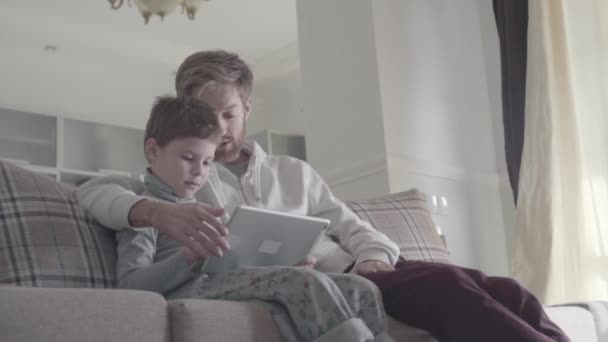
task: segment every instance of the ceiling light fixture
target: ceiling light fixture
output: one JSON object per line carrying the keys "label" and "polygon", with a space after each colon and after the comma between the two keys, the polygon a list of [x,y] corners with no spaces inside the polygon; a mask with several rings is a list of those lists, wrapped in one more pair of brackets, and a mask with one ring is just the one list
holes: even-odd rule
{"label": "ceiling light fixture", "polygon": [[[144,19],[146,24],[148,23],[151,16],[156,15],[160,16],[162,21],[165,15],[169,14],[179,6],[182,6],[182,13],[185,13],[189,19],[193,20],[199,7],[203,1],[211,1],[209,0],[132,0],[135,4]],[[123,4],[125,0],[109,0],[112,9],[119,9]],[[128,5],[131,6],[131,0],[128,0]]]}

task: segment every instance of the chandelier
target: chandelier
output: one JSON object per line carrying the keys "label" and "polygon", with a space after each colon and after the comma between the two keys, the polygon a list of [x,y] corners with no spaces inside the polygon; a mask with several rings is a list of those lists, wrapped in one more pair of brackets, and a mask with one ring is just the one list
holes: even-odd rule
{"label": "chandelier", "polygon": [[[209,0],[132,0],[135,4],[144,19],[146,24],[148,23],[151,16],[156,15],[160,16],[162,21],[164,16],[171,13],[180,5],[182,9],[182,13],[186,13],[189,19],[193,20],[198,9],[202,1],[211,1]],[[107,0],[111,3],[111,8],[116,10],[123,5],[124,0]],[[131,5],[131,0],[127,0],[130,7]]]}

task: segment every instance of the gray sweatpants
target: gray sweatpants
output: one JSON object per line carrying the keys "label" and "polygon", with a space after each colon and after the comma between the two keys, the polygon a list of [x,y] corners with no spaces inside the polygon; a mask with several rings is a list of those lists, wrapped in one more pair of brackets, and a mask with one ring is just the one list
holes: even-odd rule
{"label": "gray sweatpants", "polygon": [[274,319],[285,341],[341,342],[374,341],[377,335],[377,340],[390,341],[386,333],[386,320],[379,290],[373,283],[362,277],[349,274],[326,274],[302,267],[280,267],[245,268],[229,272],[199,277],[166,297],[170,299],[184,298],[219,299],[241,301],[260,301],[267,304]]}

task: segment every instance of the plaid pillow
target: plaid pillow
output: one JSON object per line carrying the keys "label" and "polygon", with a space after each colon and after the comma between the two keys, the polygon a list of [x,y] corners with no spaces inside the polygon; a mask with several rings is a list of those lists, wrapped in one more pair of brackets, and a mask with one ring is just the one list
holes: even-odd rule
{"label": "plaid pillow", "polygon": [[0,284],[41,287],[113,287],[115,280],[115,243],[113,232],[100,226],[77,205],[71,189],[46,176],[22,169],[8,162],[0,161]]}
{"label": "plaid pillow", "polygon": [[449,252],[444,242],[438,233],[427,205],[425,195],[417,189],[412,189],[407,191],[371,199],[345,202],[360,218],[368,222],[378,230],[384,233],[399,246],[402,257],[408,260],[420,260],[436,262],[451,263]]}

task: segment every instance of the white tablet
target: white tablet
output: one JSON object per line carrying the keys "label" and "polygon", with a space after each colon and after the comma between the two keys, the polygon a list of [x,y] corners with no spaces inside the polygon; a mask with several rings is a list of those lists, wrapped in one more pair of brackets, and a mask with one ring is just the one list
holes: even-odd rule
{"label": "white tablet", "polygon": [[327,219],[289,214],[245,206],[241,206],[236,209],[228,224],[229,234],[228,239],[231,249],[225,252],[222,257],[211,257],[207,259],[203,267],[203,272],[216,273],[231,270],[241,267],[255,267],[281,265],[286,266],[293,266],[308,257],[330,223]]}

